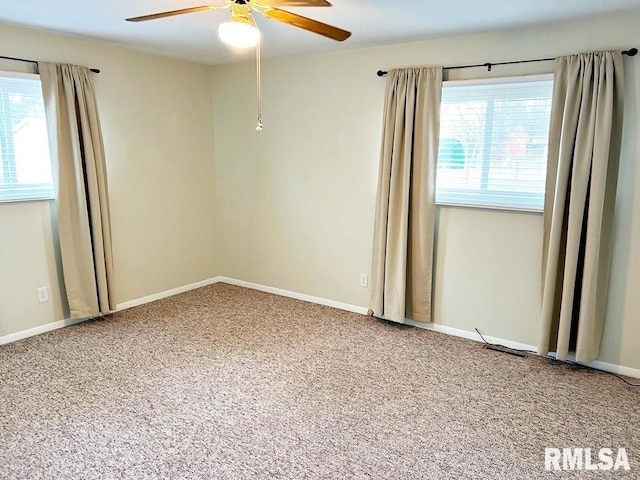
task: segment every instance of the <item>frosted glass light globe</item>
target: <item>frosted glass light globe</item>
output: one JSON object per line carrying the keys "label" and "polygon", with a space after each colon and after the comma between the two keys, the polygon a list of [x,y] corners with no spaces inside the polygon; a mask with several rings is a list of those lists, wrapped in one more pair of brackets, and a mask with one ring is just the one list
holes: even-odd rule
{"label": "frosted glass light globe", "polygon": [[241,49],[254,47],[259,43],[261,35],[259,30],[251,24],[236,20],[223,23],[219,26],[218,31],[219,38],[224,42],[233,47]]}

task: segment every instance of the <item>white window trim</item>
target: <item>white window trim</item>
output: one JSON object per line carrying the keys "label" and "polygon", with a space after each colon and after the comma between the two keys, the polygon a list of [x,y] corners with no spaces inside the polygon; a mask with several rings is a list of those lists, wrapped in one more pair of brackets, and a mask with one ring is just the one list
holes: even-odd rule
{"label": "white window trim", "polygon": [[[501,83],[521,83],[535,81],[554,81],[554,73],[544,73],[542,74],[536,74],[522,75],[503,77],[494,77],[475,79],[451,80],[443,81],[443,88],[447,85],[477,85]],[[512,212],[517,212],[541,214],[544,212],[544,208],[539,208],[519,206],[491,205],[487,204],[468,204],[460,202],[454,202],[446,199],[442,199],[435,202],[437,206],[444,206],[454,208],[468,208],[486,210],[502,210]],[[543,196],[543,205],[544,203],[544,194]]]}
{"label": "white window trim", "polygon": [[[30,197],[24,198],[0,198],[0,204],[21,203],[27,202],[42,201],[50,201],[55,200],[55,193],[52,195],[35,195]],[[6,77],[36,80],[40,81],[40,75],[35,73],[22,72],[8,71],[4,70],[0,70],[0,77]],[[55,191],[55,184],[54,189]]]}
{"label": "white window trim", "polygon": [[452,80],[443,81],[443,86],[448,85],[477,85],[501,83],[522,83],[534,81],[548,81],[554,79],[554,73],[545,73],[543,74],[539,74],[523,75],[503,77],[496,77],[476,79]]}
{"label": "white window trim", "polygon": [[55,195],[43,195],[41,196],[32,196],[25,198],[18,198],[0,199],[0,204],[23,203],[28,202],[51,201],[55,201]]}
{"label": "white window trim", "polygon": [[40,75],[34,73],[20,72],[0,70],[0,76],[4,77],[23,78],[23,79],[40,80]]}
{"label": "white window trim", "polygon": [[440,207],[472,209],[496,211],[516,212],[532,214],[538,214],[540,215],[544,213],[544,209],[522,207],[518,206],[489,205],[483,205],[447,202],[446,200],[436,201],[436,206]]}

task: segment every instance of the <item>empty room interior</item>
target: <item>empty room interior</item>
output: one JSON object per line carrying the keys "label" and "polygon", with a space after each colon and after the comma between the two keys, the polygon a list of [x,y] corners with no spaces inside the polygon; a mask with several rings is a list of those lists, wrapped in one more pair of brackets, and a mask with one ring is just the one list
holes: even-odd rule
{"label": "empty room interior", "polygon": [[453,479],[640,478],[640,35],[640,3],[628,0],[507,1],[217,0],[205,5],[183,0],[19,1],[0,5],[0,479]]}

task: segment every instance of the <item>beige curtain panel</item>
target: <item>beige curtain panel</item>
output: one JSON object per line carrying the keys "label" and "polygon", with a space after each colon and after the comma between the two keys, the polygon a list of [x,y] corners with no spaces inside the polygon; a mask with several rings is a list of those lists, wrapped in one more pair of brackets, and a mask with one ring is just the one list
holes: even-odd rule
{"label": "beige curtain panel", "polygon": [[386,90],[383,132],[375,219],[372,282],[371,312],[376,316],[402,323],[407,318],[423,322],[431,321],[431,305],[435,215],[435,183],[439,130],[440,104],[442,84],[442,68],[395,69],[389,72]]}
{"label": "beige curtain panel", "polygon": [[115,310],[115,302],[112,294],[113,270],[109,208],[103,141],[94,90],[92,74],[89,69],[77,66],[39,63],[46,112],[56,188],[56,201],[58,213],[58,230],[64,282],[71,318],[90,318]]}
{"label": "beige curtain panel", "polygon": [[623,66],[620,52],[607,51],[562,57],[556,60],[550,134],[544,220],[543,285],[542,328],[538,352],[544,355],[555,350],[558,359],[566,359],[569,352],[575,351],[577,361],[588,362],[598,357],[604,319],[612,239],[612,228],[620,151],[623,105]]}

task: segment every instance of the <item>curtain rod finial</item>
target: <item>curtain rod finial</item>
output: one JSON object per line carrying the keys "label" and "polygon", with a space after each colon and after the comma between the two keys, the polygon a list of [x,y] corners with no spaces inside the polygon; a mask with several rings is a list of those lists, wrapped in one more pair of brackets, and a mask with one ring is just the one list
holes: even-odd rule
{"label": "curtain rod finial", "polygon": [[628,56],[636,56],[638,53],[638,49],[634,47],[626,51],[623,51],[622,53],[627,55]]}
{"label": "curtain rod finial", "polygon": [[382,70],[378,70],[377,72],[377,76],[382,77],[386,75],[387,75],[388,72]]}

